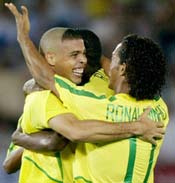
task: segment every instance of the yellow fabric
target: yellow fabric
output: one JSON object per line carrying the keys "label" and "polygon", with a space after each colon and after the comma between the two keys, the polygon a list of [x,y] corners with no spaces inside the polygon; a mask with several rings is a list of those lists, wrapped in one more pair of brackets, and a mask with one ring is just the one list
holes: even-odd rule
{"label": "yellow fabric", "polygon": [[84,89],[93,92],[101,94],[103,93],[104,94],[107,96],[113,95],[114,93],[114,91],[108,88],[109,80],[108,76],[105,74],[103,69],[99,69],[97,72],[92,75],[89,82],[84,85]]}
{"label": "yellow fabric", "polygon": [[[114,93],[113,90],[109,89],[108,87],[109,79],[104,72],[104,71],[105,70],[101,69],[95,73],[90,79],[90,81],[86,84],[85,84],[84,88],[87,90],[92,91],[98,93],[105,93],[107,95],[112,95]],[[65,182],[71,182],[72,172],[72,163],[74,159],[74,153],[72,152],[72,148],[70,148],[70,146],[66,147],[61,153],[62,162],[63,166],[64,177]],[[73,108],[71,112],[75,113]],[[55,83],[56,85],[55,85],[57,89],[57,84],[58,83]],[[55,75],[55,77],[60,77],[57,75]]]}
{"label": "yellow fabric", "polygon": [[68,145],[67,145],[65,149],[60,153],[61,155],[62,164],[64,177],[64,181],[62,182],[67,183],[73,183],[72,166],[74,160],[75,152],[74,148],[76,147],[71,147],[75,145],[70,144]]}
{"label": "yellow fabric", "polygon": [[[81,143],[77,145],[75,159],[73,166],[73,171],[75,182],[79,182],[84,183],[90,181],[94,183],[122,183],[126,182],[131,183],[131,182],[136,183],[146,182],[153,183],[153,171],[160,149],[163,140],[158,140],[158,145],[155,147],[148,143],[135,138],[131,138],[129,139],[106,144],[104,143],[99,144]],[[112,122],[133,121],[137,119],[148,106],[152,107],[149,117],[156,121],[163,121],[166,129],[169,120],[167,106],[161,98],[153,100],[136,101],[135,99],[126,94],[120,94],[107,98],[103,95],[96,95],[88,91],[83,90],[83,87],[77,87],[69,81],[58,76],[56,79],[61,99],[64,101],[64,105],[82,119],[93,119],[106,120]]]}
{"label": "yellow fabric", "polygon": [[[45,91],[34,92],[27,96],[25,102],[22,121],[21,126],[24,132],[29,134],[34,132],[38,132],[44,129],[49,128],[48,123],[49,119],[59,114],[67,112],[67,110],[63,108],[62,104],[49,90],[43,90]],[[40,182],[45,183],[62,182],[63,178],[63,174],[61,157],[60,153],[38,153],[27,150],[25,150],[23,154],[19,182],[22,183],[38,183]]]}

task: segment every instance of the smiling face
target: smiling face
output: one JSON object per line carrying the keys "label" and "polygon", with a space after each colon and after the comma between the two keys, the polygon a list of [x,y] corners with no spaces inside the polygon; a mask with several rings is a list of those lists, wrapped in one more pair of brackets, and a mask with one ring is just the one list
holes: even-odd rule
{"label": "smiling face", "polygon": [[44,56],[50,67],[55,73],[68,79],[77,84],[81,83],[83,74],[87,63],[84,42],[81,35],[76,31],[72,29],[62,28],[57,27],[51,29],[44,33],[40,41],[40,53]]}
{"label": "smiling face", "polygon": [[110,78],[109,88],[110,88],[116,91],[116,93],[120,92],[121,90],[122,85],[125,78],[124,76],[126,64],[125,63],[121,64],[120,62],[119,51],[122,45],[120,42],[116,47],[112,54],[112,61],[111,61],[109,74]]}
{"label": "smiling face", "polygon": [[65,39],[59,43],[57,51],[52,54],[51,61],[53,63],[52,65],[55,71],[55,73],[66,78],[70,80],[76,84],[79,84],[82,80],[83,73],[87,63],[87,60],[85,54],[85,48],[84,43],[82,39]]}

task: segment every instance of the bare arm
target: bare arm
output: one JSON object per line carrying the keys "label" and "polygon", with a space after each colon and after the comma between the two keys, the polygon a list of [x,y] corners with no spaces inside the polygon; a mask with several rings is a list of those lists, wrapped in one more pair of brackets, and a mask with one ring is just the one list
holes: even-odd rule
{"label": "bare arm", "polygon": [[54,73],[52,69],[49,66],[45,59],[38,51],[29,36],[30,26],[30,25],[27,8],[25,6],[21,6],[22,13],[21,13],[17,10],[15,5],[12,3],[5,3],[5,5],[11,12],[14,16],[16,21],[17,31],[17,39],[19,43],[23,53],[25,60],[30,71],[33,77],[35,78],[36,82],[44,88],[53,91],[57,96],[57,92],[54,83]]}
{"label": "bare arm", "polygon": [[21,163],[22,154],[24,149],[29,149],[33,151],[42,152],[47,152],[60,151],[64,149],[68,143],[69,141],[62,136],[52,131],[43,131],[38,133],[30,134],[32,135],[24,134],[22,133],[20,129],[18,129],[13,133],[12,138],[12,139],[15,145],[23,146],[17,149],[12,151],[6,158],[3,163],[3,167],[5,171],[9,174],[14,173],[19,169],[20,169]]}
{"label": "bare arm", "polygon": [[15,145],[21,146],[27,149],[34,151],[41,152],[45,152],[60,151],[64,149],[68,143],[69,141],[65,138],[57,133],[53,131],[43,131],[35,133],[29,134],[22,133],[20,129],[18,129],[13,133],[12,138],[12,140]]}
{"label": "bare arm", "polygon": [[3,167],[5,171],[9,174],[14,173],[19,169],[20,169],[21,164],[21,160],[23,151],[23,149],[24,148],[20,147],[19,148],[11,152],[6,158],[3,163]]}
{"label": "bare arm", "polygon": [[49,122],[50,127],[54,130],[61,134],[71,141],[76,142],[100,142],[100,141],[104,142],[124,139],[127,138],[134,136],[141,136],[144,140],[156,145],[156,140],[153,138],[162,138],[164,133],[164,130],[162,129],[163,125],[161,122],[157,123],[153,122],[152,120],[148,119],[147,115],[150,110],[149,108],[141,117],[138,122],[134,122],[128,123],[129,122],[116,123],[112,123],[103,121],[95,120],[79,120],[72,114],[63,114],[51,119]]}

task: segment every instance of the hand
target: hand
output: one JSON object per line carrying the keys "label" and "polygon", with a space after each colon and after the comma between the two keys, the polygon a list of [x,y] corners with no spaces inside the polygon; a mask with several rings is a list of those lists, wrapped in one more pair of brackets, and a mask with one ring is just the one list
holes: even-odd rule
{"label": "hand", "polygon": [[27,95],[35,91],[41,91],[44,89],[38,85],[35,81],[34,79],[29,79],[31,80],[26,81],[23,87],[23,92],[24,90],[25,95]]}
{"label": "hand", "polygon": [[70,141],[61,135],[55,132],[52,133],[51,131],[50,136],[50,143],[49,150],[52,151],[60,151],[64,149],[67,145],[69,142]]}
{"label": "hand", "polygon": [[142,130],[142,134],[140,138],[142,140],[152,143],[153,145],[157,145],[156,140],[157,139],[162,139],[165,133],[165,130],[163,129],[164,125],[162,122],[156,122],[148,118],[148,115],[151,110],[151,108],[147,108],[144,113],[140,116],[139,120],[141,129]]}
{"label": "hand", "polygon": [[29,36],[30,27],[30,23],[28,15],[28,11],[26,7],[25,6],[21,6],[22,13],[19,12],[16,7],[13,3],[5,3],[5,5],[11,12],[14,16],[16,21],[17,33],[17,40],[20,42],[22,40],[23,36]]}

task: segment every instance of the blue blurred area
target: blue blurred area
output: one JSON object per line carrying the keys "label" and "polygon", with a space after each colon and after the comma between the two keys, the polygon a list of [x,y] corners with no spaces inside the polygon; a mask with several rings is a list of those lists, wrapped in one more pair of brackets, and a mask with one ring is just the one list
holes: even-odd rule
{"label": "blue blurred area", "polygon": [[[175,22],[175,0],[147,0],[145,1],[135,0],[59,0],[55,1],[51,0],[37,0],[33,1],[25,0],[13,0],[19,9],[22,4],[28,6],[31,23],[31,37],[37,47],[41,36],[45,31],[52,27],[59,26],[86,28],[90,29],[96,33],[100,38],[103,46],[103,53],[110,58],[112,51],[118,42],[119,43],[122,37],[130,33],[135,33],[150,37],[159,43],[163,50],[168,60],[169,74],[167,78],[167,85],[163,93],[163,97],[168,105],[170,116],[170,124],[168,128],[163,146],[161,150],[156,173],[157,177],[157,183],[173,183],[175,179],[175,148],[174,144],[175,134],[175,78]],[[22,54],[16,39],[16,30],[14,17],[10,13],[4,6],[3,3],[10,1],[0,0],[0,48],[1,52],[0,67],[0,83],[1,87],[0,94],[0,116],[1,142],[0,155],[1,163],[4,158],[10,139],[10,135],[16,124],[18,118],[22,111],[24,97],[22,91],[22,87],[24,82],[31,77],[24,62]],[[5,183],[13,183],[17,182],[17,175],[6,175],[1,168],[0,171],[0,182]],[[166,170],[162,169],[163,166]]]}

